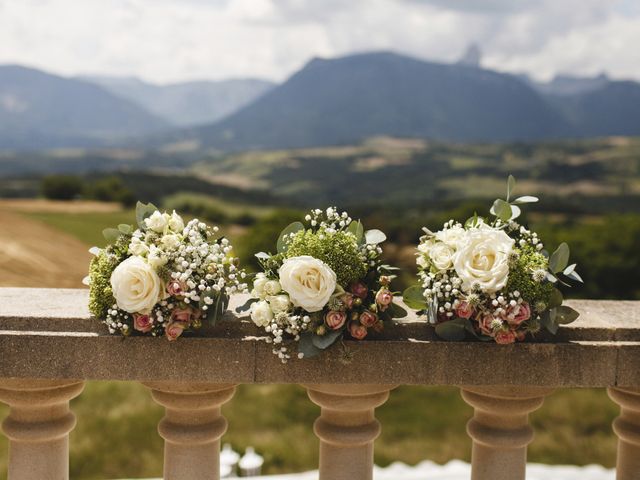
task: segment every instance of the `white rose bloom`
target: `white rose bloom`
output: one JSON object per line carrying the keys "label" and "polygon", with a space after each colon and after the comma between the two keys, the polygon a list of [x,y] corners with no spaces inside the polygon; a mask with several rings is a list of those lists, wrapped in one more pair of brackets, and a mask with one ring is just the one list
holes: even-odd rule
{"label": "white rose bloom", "polygon": [[164,286],[162,281],[155,271],[153,267],[146,262],[141,257],[133,256],[125,260],[115,268],[111,276],[110,281],[114,297],[119,308],[130,313],[148,313],[158,301],[162,299],[164,291]]}
{"label": "white rose bloom", "polygon": [[265,284],[269,281],[264,273],[260,272],[256,276],[253,283],[254,287],[251,293],[252,296],[264,299],[265,293]]}
{"label": "white rose bloom", "polygon": [[251,318],[254,323],[259,327],[265,327],[269,325],[273,319],[274,315],[268,302],[264,301],[260,301],[252,304],[251,309]]}
{"label": "white rose bloom", "polygon": [[164,266],[168,262],[168,258],[164,252],[160,249],[154,246],[151,246],[147,259],[148,262],[152,267],[157,268]]}
{"label": "white rose bloom", "polygon": [[459,226],[454,226],[454,227],[446,229],[440,231],[435,234],[435,238],[440,241],[455,249],[457,249],[464,244],[466,237],[467,231],[463,227]]}
{"label": "white rose bloom", "polygon": [[445,243],[441,242],[436,242],[431,248],[429,252],[429,256],[433,264],[439,271],[443,271],[447,270],[453,266],[453,262],[455,251],[451,246]]}
{"label": "white rose bloom", "polygon": [[271,296],[276,295],[281,292],[282,288],[280,282],[276,280],[268,280],[264,286],[264,291],[266,295],[270,295]]}
{"label": "white rose bloom", "polygon": [[181,216],[177,214],[174,210],[171,216],[168,220],[168,225],[171,230],[175,232],[179,233],[183,232],[184,228],[184,222]]}
{"label": "white rose bloom", "polygon": [[180,244],[180,239],[178,235],[172,234],[167,234],[162,237],[161,242],[164,247],[168,250],[173,250],[177,249]]}
{"label": "white rose bloom", "polygon": [[454,259],[454,267],[457,274],[462,281],[462,291],[469,292],[476,283],[484,293],[494,293],[505,287],[508,279],[509,269],[509,258],[515,242],[502,230],[497,230],[486,226],[481,228],[474,228],[467,231],[466,240],[457,252]]}
{"label": "white rose bloom", "polygon": [[425,269],[428,267],[430,262],[429,261],[423,254],[418,255],[418,256],[416,261],[417,265],[423,269]]}
{"label": "white rose bloom", "polygon": [[302,308],[309,312],[314,312],[322,310],[335,290],[336,286],[336,273],[322,261],[310,256],[300,256],[287,259],[279,269],[280,283],[284,291],[288,293],[291,301],[294,306]]}
{"label": "white rose bloom", "polygon": [[268,296],[267,299],[270,305],[271,309],[275,314],[288,311],[291,305],[288,295],[276,295],[274,296]]}
{"label": "white rose bloom", "polygon": [[152,215],[144,220],[144,222],[148,229],[150,229],[155,232],[162,233],[167,225],[167,220],[168,215],[162,213],[156,210]]}
{"label": "white rose bloom", "polygon": [[143,242],[140,238],[134,236],[131,240],[128,251],[133,255],[144,256],[149,252],[149,248],[147,244]]}

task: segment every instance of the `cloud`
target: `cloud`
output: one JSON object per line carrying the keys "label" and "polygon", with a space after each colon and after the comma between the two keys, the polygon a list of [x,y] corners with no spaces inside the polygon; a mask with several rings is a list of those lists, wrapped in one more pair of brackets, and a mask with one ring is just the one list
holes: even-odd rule
{"label": "cloud", "polygon": [[243,76],[256,76],[282,80],[314,56],[331,57],[364,50],[389,49],[436,61],[456,60],[470,42],[478,42],[485,54],[483,66],[511,71],[524,71],[539,77],[548,77],[559,71],[588,74],[606,70],[615,76],[640,78],[639,44],[640,8],[635,0],[603,2],[599,0],[491,0],[480,2],[469,0],[349,0],[110,0],[0,0],[0,63],[23,63],[68,75],[91,73],[138,76],[152,81],[167,82],[198,78],[223,78]]}

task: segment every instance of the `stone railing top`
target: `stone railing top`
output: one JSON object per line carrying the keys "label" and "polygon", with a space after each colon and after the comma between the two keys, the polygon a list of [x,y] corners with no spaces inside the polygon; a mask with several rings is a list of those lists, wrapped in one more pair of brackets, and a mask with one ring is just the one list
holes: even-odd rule
{"label": "stone railing top", "polygon": [[[537,340],[505,346],[481,342],[445,342],[437,339],[429,327],[413,315],[362,342],[345,341],[347,354],[338,346],[313,359],[292,360],[284,366],[272,353],[270,345],[256,339],[262,335],[249,321],[239,321],[232,312],[206,337],[184,337],[173,343],[161,338],[110,336],[100,322],[88,315],[87,290],[0,288],[0,378],[64,378],[130,380],[172,380],[244,383],[336,383],[488,385],[591,386],[639,386],[640,379],[640,302],[579,300],[567,302],[582,314],[577,321],[561,329],[556,337],[540,336]],[[245,300],[242,295],[232,299],[231,309]]]}

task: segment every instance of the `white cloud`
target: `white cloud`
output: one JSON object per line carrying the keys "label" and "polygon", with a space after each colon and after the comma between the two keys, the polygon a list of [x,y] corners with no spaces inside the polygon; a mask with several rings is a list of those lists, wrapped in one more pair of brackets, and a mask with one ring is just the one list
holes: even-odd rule
{"label": "white cloud", "polygon": [[479,2],[468,0],[209,0],[0,0],[0,63],[22,63],[65,74],[92,73],[140,76],[149,80],[164,82],[198,78],[224,78],[242,76],[258,76],[281,80],[315,56],[334,56],[356,51],[391,49],[423,58],[445,61],[457,59],[470,42],[477,41],[485,53],[484,66],[510,71],[525,71],[536,76],[547,77],[557,72],[591,74],[606,70],[615,76],[640,78],[640,64],[637,46],[640,42],[640,9],[636,0],[610,1],[592,0],[490,0]]}

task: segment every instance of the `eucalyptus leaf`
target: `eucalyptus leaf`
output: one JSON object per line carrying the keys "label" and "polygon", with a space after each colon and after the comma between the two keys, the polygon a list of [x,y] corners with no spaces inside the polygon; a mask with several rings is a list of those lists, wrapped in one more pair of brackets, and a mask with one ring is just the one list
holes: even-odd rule
{"label": "eucalyptus leaf", "polygon": [[102,231],[103,236],[107,242],[111,243],[115,243],[120,237],[122,234],[119,229],[111,228],[107,228]]}
{"label": "eucalyptus leaf", "polygon": [[138,226],[141,230],[146,231],[146,226],[144,220],[152,215],[152,214],[159,209],[154,205],[152,203],[144,204],[138,201],[136,205],[136,221]]}
{"label": "eucalyptus leaf", "polygon": [[504,200],[500,199],[496,199],[491,209],[491,213],[500,219],[506,222],[512,217],[512,208],[510,204]]}
{"label": "eucalyptus leaf", "polygon": [[376,229],[372,229],[365,232],[365,243],[371,245],[378,244],[384,242],[387,238],[385,234],[381,231]]}
{"label": "eucalyptus leaf", "polygon": [[436,325],[435,330],[437,335],[443,339],[449,341],[460,341],[465,339],[466,333],[466,327],[464,319],[456,319],[448,321]]}
{"label": "eucalyptus leaf", "polygon": [[570,265],[563,270],[563,274],[567,276],[571,274],[575,269],[577,265],[576,263]]}
{"label": "eucalyptus leaf", "polygon": [[554,283],[555,283],[558,281],[557,277],[552,274],[553,273],[547,272],[546,273],[546,278],[549,282]]}
{"label": "eucalyptus leaf", "polygon": [[122,233],[126,235],[132,233],[133,229],[131,225],[125,224],[119,224],[118,226],[118,230]]}
{"label": "eucalyptus leaf", "polygon": [[556,288],[555,287],[551,294],[549,302],[549,306],[550,308],[554,308],[559,306],[562,305],[563,300],[563,296],[561,292],[561,291]]}
{"label": "eucalyptus leaf", "polygon": [[541,316],[541,324],[551,333],[555,335],[559,327],[559,325],[555,317],[556,317],[555,310],[551,309],[544,312]]}
{"label": "eucalyptus leaf", "polygon": [[567,278],[576,281],[580,283],[584,283],[582,278],[580,276],[576,271],[574,271],[567,275]]}
{"label": "eucalyptus leaf", "polygon": [[239,306],[235,309],[236,313],[242,313],[246,312],[250,310],[252,305],[255,303],[259,301],[259,299],[255,298],[249,298],[243,305]]}
{"label": "eucalyptus leaf", "polygon": [[294,222],[288,225],[281,233],[277,241],[277,249],[278,253],[285,253],[287,246],[286,242],[286,238],[290,235],[304,229],[304,225],[298,221],[299,222]]}
{"label": "eucalyptus leaf", "polygon": [[322,349],[315,346],[313,342],[313,332],[303,332],[300,336],[300,340],[298,346],[298,351],[303,354],[305,358],[311,358],[316,356],[322,353]]}
{"label": "eucalyptus leaf", "polygon": [[521,215],[521,208],[515,205],[511,205],[512,214],[510,220],[513,220],[517,218]]}
{"label": "eucalyptus leaf", "polygon": [[358,244],[362,244],[364,240],[364,230],[363,226],[359,220],[357,221],[352,221],[349,225],[347,229],[348,232],[352,233],[355,237]]}
{"label": "eucalyptus leaf", "polygon": [[214,303],[208,306],[206,313],[206,319],[210,326],[215,326],[218,321],[222,318],[228,306],[229,299],[227,295],[216,292],[217,293],[212,293],[201,296],[200,306],[206,305],[203,299],[207,296],[214,299]]}
{"label": "eucalyptus leaf", "polygon": [[406,305],[410,308],[417,310],[422,310],[427,308],[427,304],[422,287],[418,285],[414,285],[404,290],[403,295],[403,300]]}
{"label": "eucalyptus leaf", "polygon": [[521,204],[534,203],[539,201],[538,197],[532,196],[521,196],[511,202],[513,204]]}
{"label": "eucalyptus leaf", "polygon": [[339,330],[329,330],[323,335],[318,335],[314,333],[311,333],[311,340],[314,346],[322,350],[326,349],[332,345],[341,337],[343,332],[340,328]]}
{"label": "eucalyptus leaf", "polygon": [[477,227],[483,219],[483,218],[478,216],[477,213],[474,213],[474,216],[467,219],[464,225],[465,228],[470,228]]}
{"label": "eucalyptus leaf", "polygon": [[407,317],[408,313],[406,310],[399,305],[394,302],[392,302],[387,310],[388,313],[394,318],[403,318]]}
{"label": "eucalyptus leaf", "polygon": [[271,258],[271,255],[268,254],[264,252],[259,252],[254,255],[254,256],[259,259],[263,260],[267,260]]}
{"label": "eucalyptus leaf", "polygon": [[516,185],[516,180],[514,176],[513,175],[509,175],[507,185],[507,202],[508,202],[515,189]]}
{"label": "eucalyptus leaf", "polygon": [[549,268],[554,274],[560,272],[566,268],[568,264],[570,253],[569,246],[563,242],[558,247],[551,256],[549,260]]}
{"label": "eucalyptus leaf", "polygon": [[560,324],[567,324],[571,323],[576,320],[579,316],[579,312],[568,306],[563,305],[556,308],[556,321]]}

